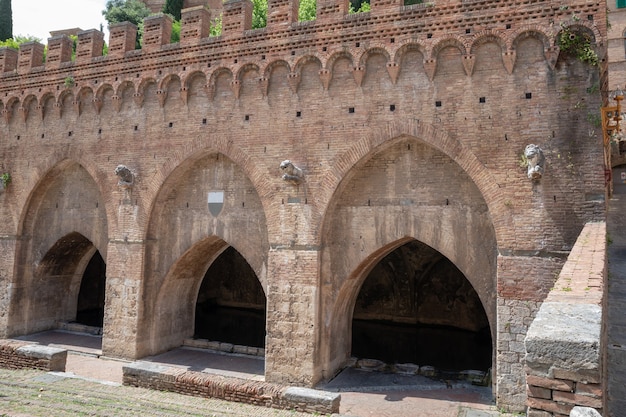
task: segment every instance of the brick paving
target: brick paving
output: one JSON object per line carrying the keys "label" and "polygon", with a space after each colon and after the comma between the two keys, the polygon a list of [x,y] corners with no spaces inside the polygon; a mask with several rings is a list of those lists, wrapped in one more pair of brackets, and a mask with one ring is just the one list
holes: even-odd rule
{"label": "brick paving", "polygon": [[626,183],[621,181],[621,171],[626,172],[626,168],[614,169],[613,175],[614,181],[614,190],[613,197],[610,201],[607,219],[607,230],[609,239],[608,252],[609,263],[607,309],[608,353],[607,380],[607,401],[608,417],[622,417],[626,408],[626,255]]}

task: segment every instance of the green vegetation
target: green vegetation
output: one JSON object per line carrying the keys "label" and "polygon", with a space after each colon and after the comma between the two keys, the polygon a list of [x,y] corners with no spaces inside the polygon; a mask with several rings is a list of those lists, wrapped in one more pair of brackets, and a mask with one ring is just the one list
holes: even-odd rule
{"label": "green vegetation", "polygon": [[6,172],[1,175],[0,176],[0,183],[1,181],[4,188],[5,188],[10,184],[12,179],[10,173]]}
{"label": "green vegetation", "polygon": [[181,19],[181,11],[183,7],[183,0],[166,0],[165,4],[162,10],[164,13],[173,16],[174,20],[179,22]]}
{"label": "green vegetation", "polygon": [[11,0],[0,0],[0,41],[5,41],[13,37],[12,11],[11,4]]}
{"label": "green vegetation", "polygon": [[136,45],[137,50],[141,47],[141,36],[143,32],[143,19],[151,14],[151,13],[145,4],[138,0],[108,0],[102,14],[109,25],[124,22],[129,22],[138,26]]}
{"label": "green vegetation", "polygon": [[30,36],[16,36],[5,40],[0,42],[0,47],[10,47],[14,49],[19,49],[19,46],[24,43],[36,41],[37,42],[41,42],[41,39],[28,35]]}
{"label": "green vegetation", "polygon": [[582,62],[594,66],[598,66],[599,60],[597,55],[593,48],[591,35],[581,30],[573,29],[562,24],[561,26],[562,30],[557,38],[558,45],[561,51],[576,58]]}

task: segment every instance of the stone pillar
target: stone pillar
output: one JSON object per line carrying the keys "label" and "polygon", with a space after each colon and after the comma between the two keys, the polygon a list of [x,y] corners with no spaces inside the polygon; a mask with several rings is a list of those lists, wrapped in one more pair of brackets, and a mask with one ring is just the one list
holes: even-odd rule
{"label": "stone pillar", "polygon": [[64,62],[71,62],[73,42],[69,36],[65,35],[60,35],[48,39],[48,49],[46,61],[46,68],[53,68],[51,69],[59,68]]}
{"label": "stone pillar", "polygon": [[88,31],[79,32],[78,36],[76,52],[76,62],[79,63],[89,62],[92,58],[102,56],[104,41],[104,34],[97,30],[93,29]]}
{"label": "stone pillar", "polygon": [[180,40],[181,44],[187,44],[199,41],[200,39],[208,37],[210,33],[211,15],[209,11],[203,6],[193,7],[194,8],[183,9],[181,13],[181,29]]}
{"label": "stone pillar", "polygon": [[250,30],[252,26],[252,15],[253,5],[250,0],[230,0],[224,4],[222,26],[222,36],[226,37],[227,36],[241,35],[246,30]]}
{"label": "stone pillar", "polygon": [[32,68],[43,66],[44,45],[38,42],[29,42],[20,45],[19,51],[18,64],[18,73],[23,74],[30,72]]}
{"label": "stone pillar", "polygon": [[169,44],[171,40],[172,24],[173,23],[172,19],[169,15],[162,14],[158,15],[150,16],[144,19],[143,50],[147,52],[151,52],[160,50],[162,45]]}
{"label": "stone pillar", "polygon": [[299,0],[268,0],[267,24],[267,28],[290,24],[298,21]]}
{"label": "stone pillar", "polygon": [[505,250],[501,249],[501,253],[498,257],[498,289],[497,312],[495,392],[498,407],[514,412],[524,411],[526,407],[526,383],[524,365],[525,352],[524,342],[528,329],[549,289],[554,285],[555,277],[563,266],[564,260],[559,258],[528,256],[521,256],[511,253],[502,254]]}
{"label": "stone pillar", "polygon": [[[16,286],[13,282],[13,272],[15,269],[15,259],[17,244],[17,240],[15,236],[10,238],[4,238],[0,240],[0,339],[9,337],[13,335],[10,326],[9,319],[14,320],[18,317],[10,316],[11,306],[19,301],[16,298]],[[12,314],[15,315],[14,311]]]}
{"label": "stone pillar", "polygon": [[282,249],[271,251],[268,262],[267,315],[265,371],[266,382],[292,384],[311,387],[321,378],[316,372],[316,332],[318,327],[317,308],[319,294],[317,285],[319,270],[319,252],[315,250]]}
{"label": "stone pillar", "polygon": [[0,47],[0,74],[15,71],[17,68],[18,55],[18,51],[8,47]]}
{"label": "stone pillar", "polygon": [[140,207],[132,202],[132,187],[120,186],[121,197],[117,213],[117,232],[109,241],[107,253],[106,292],[102,347],[103,355],[131,359],[137,359],[141,354],[139,346],[143,341],[138,339],[139,327],[146,324],[141,322],[142,291],[145,249],[145,243],[142,239],[143,232],[140,227]]}
{"label": "stone pillar", "polygon": [[137,26],[129,22],[123,22],[109,26],[109,46],[108,55],[116,58],[124,56],[126,52],[130,51],[135,49],[137,34]]}
{"label": "stone pillar", "polygon": [[349,0],[317,0],[317,21],[336,19],[335,20],[341,19],[348,14],[349,8]]}

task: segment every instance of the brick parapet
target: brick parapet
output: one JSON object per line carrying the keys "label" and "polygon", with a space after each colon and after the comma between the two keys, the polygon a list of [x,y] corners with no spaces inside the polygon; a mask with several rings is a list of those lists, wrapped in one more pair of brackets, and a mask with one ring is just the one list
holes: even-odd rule
{"label": "brick parapet", "polygon": [[[248,57],[258,59],[259,55],[297,51],[296,57],[315,49],[323,49],[334,42],[340,34],[343,42],[366,44],[394,39],[394,44],[403,38],[403,33],[411,32],[419,35],[421,45],[428,53],[427,59],[435,58],[431,52],[437,50],[437,44],[456,38],[467,54],[471,54],[472,44],[486,34],[485,29],[493,30],[505,39],[503,43],[507,50],[512,50],[514,40],[520,31],[531,30],[545,33],[551,45],[557,29],[546,30],[546,26],[542,26],[547,13],[550,19],[570,23],[571,15],[596,16],[591,24],[585,22],[579,23],[592,28],[598,43],[603,44],[604,12],[600,4],[580,1],[572,4],[566,10],[558,7],[546,7],[542,2],[529,4],[521,1],[514,6],[518,13],[506,13],[512,6],[503,2],[477,3],[460,2],[424,3],[412,6],[401,6],[398,2],[392,7],[386,2],[372,4],[372,12],[356,15],[328,11],[342,9],[348,0],[329,1],[326,6],[318,4],[318,20],[302,24],[296,21],[284,26],[284,17],[269,16],[269,26],[261,31],[250,31],[252,6],[249,2],[236,0],[224,4],[223,31],[221,37],[208,37],[206,29],[199,31],[183,26],[181,33],[195,33],[200,44],[193,43],[193,47],[201,46],[201,51],[182,50],[175,46],[174,51],[181,56],[199,55],[217,61]],[[162,47],[170,42],[166,15],[146,17],[145,52],[160,52],[162,56],[158,63],[171,64],[172,49]],[[80,67],[81,75],[88,79],[102,76],[102,62],[92,59],[90,68]],[[20,73],[27,73],[33,68],[43,66],[43,56],[36,55],[29,66],[21,67]],[[115,75],[126,73],[111,67],[112,62],[105,62],[106,74]],[[145,56],[136,63],[138,68],[148,68],[150,64],[145,60],[153,57]],[[284,16],[283,8],[293,15],[293,4],[286,6],[281,3],[279,15]],[[99,56],[98,49],[94,43],[92,58]],[[54,73],[46,67],[45,76],[54,78]],[[187,26],[197,26],[195,19],[187,20]],[[122,69],[128,71],[130,62],[126,62]],[[4,72],[11,72],[14,68],[7,66]],[[0,74],[0,93],[4,90]],[[382,39],[380,29],[384,28],[385,35]],[[388,27],[389,21],[395,21],[394,26]],[[114,38],[110,38],[109,44],[115,44]]]}
{"label": "brick parapet", "polygon": [[215,398],[236,402],[240,402],[277,409],[289,409],[313,413],[329,414],[339,412],[340,398],[339,394],[264,382],[172,368],[145,362],[136,362],[123,367],[123,383],[127,385],[152,389],[175,392],[187,395]]}
{"label": "brick parapet", "polygon": [[67,351],[63,349],[53,348],[45,346],[35,345],[31,342],[6,339],[0,339],[0,367],[11,369],[37,369],[47,371],[65,371],[65,367],[67,355]]}
{"label": "brick parapet", "polygon": [[601,349],[603,342],[601,335],[603,288],[606,277],[606,223],[597,222],[586,224],[559,275],[554,287],[550,292],[530,328],[525,341],[526,350],[525,367],[528,399],[529,415],[540,415],[553,416],[568,415],[575,406],[591,407],[602,413],[603,403],[602,372],[603,368]]}

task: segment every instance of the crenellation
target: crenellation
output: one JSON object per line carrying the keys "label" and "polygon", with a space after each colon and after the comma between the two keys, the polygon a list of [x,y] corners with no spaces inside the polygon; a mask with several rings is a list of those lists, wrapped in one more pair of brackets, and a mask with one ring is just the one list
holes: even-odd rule
{"label": "crenellation", "polygon": [[103,53],[104,41],[104,34],[96,29],[92,29],[80,32],[79,32],[77,41],[76,52],[76,63],[80,64],[84,63],[88,63],[92,61],[92,58],[101,57]]}
{"label": "crenellation", "polygon": [[19,74],[26,74],[30,72],[35,68],[43,66],[44,50],[44,45],[38,42],[29,42],[20,45],[19,52],[17,70]]}
{"label": "crenellation", "polygon": [[183,9],[181,13],[181,26],[180,41],[182,45],[193,43],[198,43],[200,40],[209,36],[211,25],[211,13],[206,7],[202,6]]}
{"label": "crenellation", "polygon": [[115,24],[109,26],[109,44],[108,55],[113,58],[124,57],[127,52],[134,50],[137,36],[137,26],[129,22],[123,22]]}
{"label": "crenellation", "polygon": [[18,55],[18,51],[12,48],[8,47],[0,47],[0,76],[5,73],[9,72],[13,72],[17,69]]}
{"label": "crenellation", "polygon": [[271,29],[275,27],[282,26],[294,23],[298,21],[299,0],[268,0],[267,27]]}
{"label": "crenellation", "polygon": [[162,46],[170,43],[173,20],[171,16],[164,14],[160,14],[158,15],[150,16],[144,19],[143,50],[146,52],[152,52],[159,51]]}
{"label": "crenellation", "polygon": [[242,33],[251,29],[252,27],[252,15],[253,5],[250,0],[230,0],[224,4],[222,19],[222,37],[233,37],[239,35],[240,37]]}
{"label": "crenellation", "polygon": [[48,49],[46,59],[46,69],[59,68],[64,62],[70,62],[72,58],[73,41],[68,35],[60,35],[48,39]]}

